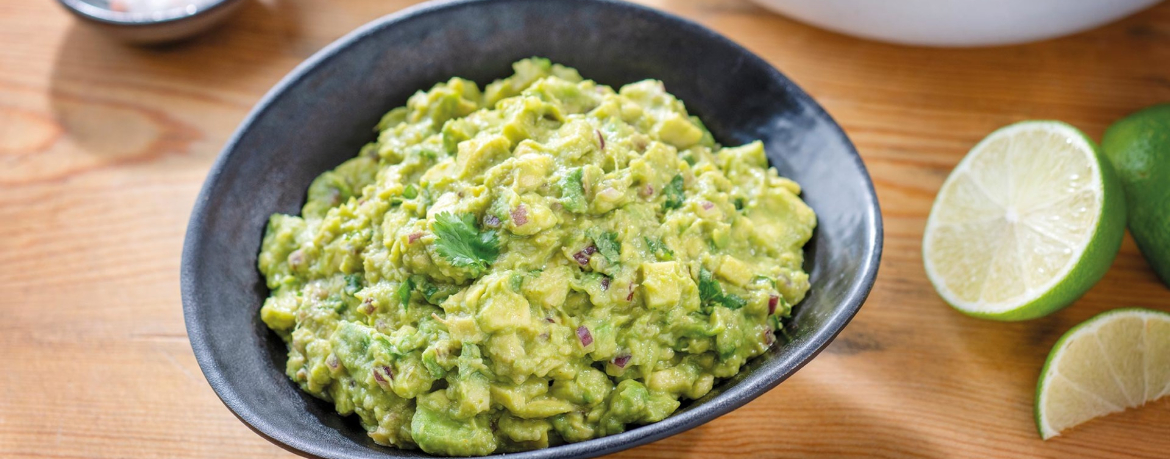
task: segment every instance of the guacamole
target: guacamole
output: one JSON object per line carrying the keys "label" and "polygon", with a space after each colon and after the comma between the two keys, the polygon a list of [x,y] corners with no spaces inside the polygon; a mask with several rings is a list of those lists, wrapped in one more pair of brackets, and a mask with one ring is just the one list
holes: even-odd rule
{"label": "guacamole", "polygon": [[641,81],[616,89],[583,79],[576,70],[535,58],[514,63],[515,75],[481,87],[458,77],[411,96],[406,105],[388,112],[376,128],[379,136],[356,156],[313,180],[300,216],[272,215],[257,260],[271,292],[259,317],[288,343],[287,375],[305,391],[333,403],[340,414],[356,414],[375,443],[448,455],[475,455],[533,449],[609,435],[668,417],[686,399],[699,398],[773,344],[780,322],[810,289],[801,248],[813,234],[815,214],[799,197],[801,187],[769,168],[761,142],[723,148],[659,81]]}

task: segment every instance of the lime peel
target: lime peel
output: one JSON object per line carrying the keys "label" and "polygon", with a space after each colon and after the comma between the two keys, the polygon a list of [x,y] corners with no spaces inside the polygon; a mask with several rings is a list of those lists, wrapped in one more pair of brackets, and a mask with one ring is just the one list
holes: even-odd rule
{"label": "lime peel", "polygon": [[1046,440],[1059,435],[1063,431],[1094,418],[1140,406],[1170,394],[1170,313],[1140,308],[1123,308],[1100,314],[1072,328],[1059,339],[1050,352],[1038,381],[1034,406],[1035,421],[1040,437]]}
{"label": "lime peel", "polygon": [[1050,314],[1076,300],[1103,276],[1120,248],[1125,222],[1123,194],[1110,164],[1104,160],[1091,140],[1073,126],[1057,121],[1026,121],[998,129],[974,147],[945,181],[934,204],[924,233],[923,252],[926,273],[943,300],[967,315],[999,320],[1026,320]]}

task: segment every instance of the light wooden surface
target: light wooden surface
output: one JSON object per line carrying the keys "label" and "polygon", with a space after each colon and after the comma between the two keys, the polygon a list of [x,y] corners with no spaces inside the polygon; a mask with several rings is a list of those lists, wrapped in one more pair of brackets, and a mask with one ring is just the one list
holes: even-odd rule
{"label": "light wooden surface", "polygon": [[[222,144],[257,99],[300,60],[353,28],[410,2],[379,0],[278,0],[250,4],[225,27],[187,44],[149,50],[124,46],[76,23],[51,1],[0,0],[0,458],[135,458],[290,457],[288,453],[255,435],[222,406],[200,373],[184,333],[178,285],[179,256],[187,218],[199,185]],[[858,146],[875,180],[885,219],[885,254],[876,288],[859,315],[829,350],[784,384],[749,405],[697,429],[621,455],[633,457],[1167,457],[1170,453],[1170,401],[1095,421],[1051,442],[1037,440],[1031,413],[1034,384],[1047,351],[1061,333],[1092,314],[1131,304],[1170,311],[1170,290],[1158,283],[1129,238],[1107,278],[1075,305],[1046,319],[1012,325],[961,317],[941,302],[924,277],[919,244],[929,206],[943,179],[969,147],[994,128],[1020,119],[1049,118],[1070,121],[1097,139],[1111,121],[1139,107],[1170,100],[1170,3],[1090,33],[1032,45],[978,50],[915,49],[867,42],[825,32],[770,14],[742,0],[642,0],[706,24],[760,54],[815,96],[838,120]]]}

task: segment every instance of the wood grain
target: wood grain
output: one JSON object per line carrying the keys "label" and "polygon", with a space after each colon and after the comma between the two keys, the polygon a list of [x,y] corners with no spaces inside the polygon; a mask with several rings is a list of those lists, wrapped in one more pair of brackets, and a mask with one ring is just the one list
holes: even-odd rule
{"label": "wood grain", "polygon": [[[277,0],[253,2],[225,27],[188,43],[158,48],[126,47],[76,23],[50,1],[0,0],[0,394],[0,458],[124,458],[290,457],[288,453],[252,433],[221,405],[200,373],[185,336],[178,289],[179,255],[188,214],[199,186],[221,145],[259,97],[298,62],[354,27],[412,2],[377,0]],[[1028,323],[1000,324],[960,316],[942,303],[924,278],[919,243],[929,207],[945,176],[972,144],[996,127],[1021,119],[1062,119],[1098,138],[1111,121],[1137,108],[1170,99],[1170,3],[1088,33],[1032,45],[964,50],[910,48],[863,41],[815,29],[768,13],[743,0],[641,0],[704,23],[757,52],[804,87],[836,117],[859,148],[875,180],[885,219],[885,254],[876,288],[860,314],[829,350],[784,384],[747,406],[695,430],[619,455],[626,458],[744,457],[1165,457],[1170,449],[1170,401],[1092,422],[1048,443],[1037,440],[1031,414],[1034,383],[1048,349],[1066,329],[1098,312],[1130,304],[1170,311],[1170,291],[1158,282],[1128,238],[1111,272],[1088,295],[1061,313]]]}

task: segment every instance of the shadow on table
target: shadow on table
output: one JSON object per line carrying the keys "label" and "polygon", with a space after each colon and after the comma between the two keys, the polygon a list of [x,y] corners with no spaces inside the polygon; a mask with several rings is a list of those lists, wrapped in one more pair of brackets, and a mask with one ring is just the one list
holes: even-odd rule
{"label": "shadow on table", "polygon": [[[850,360],[823,355],[795,376],[752,403],[699,427],[672,437],[616,455],[620,458],[661,457],[716,457],[733,452],[739,457],[798,458],[865,457],[892,458],[930,458],[947,456],[946,445],[930,441],[927,432],[913,430],[905,419],[914,413],[900,411],[896,407],[881,412],[874,410],[872,400],[897,400],[896,388],[890,388],[890,393],[874,393],[873,385],[837,379],[844,373],[813,368],[822,365],[849,365]],[[851,374],[857,378],[865,378],[864,369],[859,369]],[[870,388],[858,391],[857,387]]]}
{"label": "shadow on table", "polygon": [[60,43],[51,76],[49,96],[52,114],[68,142],[65,147],[50,151],[26,165],[25,175],[37,179],[53,179],[105,165],[147,161],[161,155],[187,152],[189,144],[204,137],[200,129],[182,122],[172,114],[200,104],[220,104],[230,109],[250,107],[255,101],[251,95],[262,91],[273,82],[257,72],[274,67],[269,63],[280,58],[299,60],[300,51],[296,49],[300,32],[296,2],[285,0],[247,2],[236,15],[217,27],[191,39],[170,44],[146,46],[126,44],[83,24],[74,23]]}

